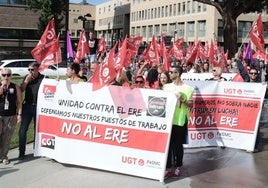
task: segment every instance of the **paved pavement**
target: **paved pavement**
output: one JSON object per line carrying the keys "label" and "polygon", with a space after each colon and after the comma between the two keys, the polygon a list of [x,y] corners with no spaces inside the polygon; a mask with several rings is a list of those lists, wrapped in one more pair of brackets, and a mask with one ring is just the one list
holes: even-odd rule
{"label": "paved pavement", "polygon": [[27,145],[27,158],[22,161],[17,160],[18,153],[18,149],[10,150],[9,155],[11,162],[9,165],[0,164],[0,188],[55,188],[82,188],[86,187],[97,188],[116,188],[120,187],[127,188],[190,188],[227,188],[231,187],[240,188],[263,188],[268,187],[268,126],[261,128],[262,138],[261,146],[262,151],[258,153],[247,153],[246,151],[228,148],[223,149],[219,147],[211,147],[199,149],[185,149],[185,155],[184,166],[182,172],[182,176],[178,179],[169,179],[165,182],[115,173],[77,166],[62,164],[48,158],[33,157],[33,148],[32,144]]}

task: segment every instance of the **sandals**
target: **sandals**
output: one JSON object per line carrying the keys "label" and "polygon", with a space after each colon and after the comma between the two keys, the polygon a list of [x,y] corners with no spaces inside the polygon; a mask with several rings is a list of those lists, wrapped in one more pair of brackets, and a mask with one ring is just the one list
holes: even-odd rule
{"label": "sandals", "polygon": [[9,160],[7,159],[3,159],[3,161],[2,161],[4,165],[5,165],[9,164]]}

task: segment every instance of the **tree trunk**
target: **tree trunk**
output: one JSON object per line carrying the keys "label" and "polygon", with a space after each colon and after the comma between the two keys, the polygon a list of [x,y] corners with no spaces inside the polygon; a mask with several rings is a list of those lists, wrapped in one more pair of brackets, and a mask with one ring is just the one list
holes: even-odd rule
{"label": "tree trunk", "polygon": [[224,39],[224,47],[225,53],[228,49],[228,59],[234,57],[234,56],[237,51],[237,26],[236,19],[232,14],[232,12],[228,12],[228,8],[227,11],[225,15],[223,16],[224,24],[224,37],[223,35]]}

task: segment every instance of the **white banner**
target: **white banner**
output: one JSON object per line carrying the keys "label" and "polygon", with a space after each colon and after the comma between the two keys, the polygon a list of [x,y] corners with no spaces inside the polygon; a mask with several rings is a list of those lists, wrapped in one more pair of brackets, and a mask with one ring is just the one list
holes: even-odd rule
{"label": "white banner", "polygon": [[260,83],[229,82],[205,81],[184,81],[195,88],[195,91],[193,97],[194,104],[191,110],[191,116],[190,116],[188,129],[189,143],[188,147],[220,146],[224,146],[241,149],[249,150],[253,151],[255,143],[257,130],[258,128],[262,106],[267,85]]}
{"label": "white banner", "polygon": [[50,157],[60,162],[90,167],[138,176],[159,180],[163,182],[166,164],[173,114],[176,103],[176,98],[174,94],[165,92],[160,90],[136,89],[114,86],[105,87],[92,93],[92,85],[88,83],[71,84],[70,82],[61,80],[59,82],[51,79],[44,79],[39,89],[37,109],[37,129],[35,149],[34,155]]}

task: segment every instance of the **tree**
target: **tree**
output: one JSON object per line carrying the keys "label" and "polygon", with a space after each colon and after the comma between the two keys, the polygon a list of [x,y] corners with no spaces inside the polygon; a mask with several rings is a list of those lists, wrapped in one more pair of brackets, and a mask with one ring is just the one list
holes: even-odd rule
{"label": "tree", "polygon": [[214,6],[222,17],[223,23],[223,28],[224,32],[223,34],[224,44],[223,42],[224,49],[229,51],[229,58],[234,56],[237,51],[237,25],[236,21],[237,17],[243,13],[256,12],[254,11],[261,12],[268,4],[268,0],[193,0],[195,1]]}
{"label": "tree", "polygon": [[42,36],[41,35],[45,29],[49,21],[53,18],[55,19],[56,30],[57,34],[64,26],[64,24],[62,22],[64,18],[64,15],[68,16],[68,14],[65,14],[66,10],[67,10],[66,7],[68,6],[69,2],[69,0],[24,0],[26,4],[30,7],[30,9],[40,10],[41,11],[40,14],[38,28],[40,36]]}

